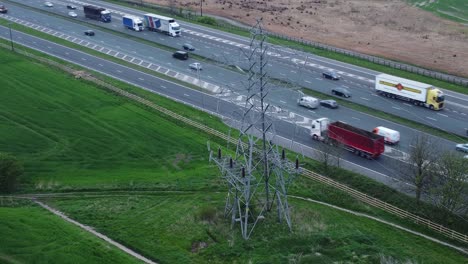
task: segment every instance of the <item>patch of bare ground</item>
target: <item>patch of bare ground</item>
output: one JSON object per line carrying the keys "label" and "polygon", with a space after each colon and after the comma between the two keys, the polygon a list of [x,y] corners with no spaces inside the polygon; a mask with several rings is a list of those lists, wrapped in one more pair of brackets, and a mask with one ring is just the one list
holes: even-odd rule
{"label": "patch of bare ground", "polygon": [[[256,18],[262,17],[266,28],[270,31],[307,40],[320,42],[351,50],[396,60],[461,76],[468,77],[468,26],[440,18],[430,13],[409,5],[402,0],[258,0],[203,0],[203,12],[228,18],[239,21],[245,24],[253,25]],[[161,5],[167,5],[174,2],[178,6],[189,7],[193,10],[199,10],[200,1],[166,0],[144,0]]]}

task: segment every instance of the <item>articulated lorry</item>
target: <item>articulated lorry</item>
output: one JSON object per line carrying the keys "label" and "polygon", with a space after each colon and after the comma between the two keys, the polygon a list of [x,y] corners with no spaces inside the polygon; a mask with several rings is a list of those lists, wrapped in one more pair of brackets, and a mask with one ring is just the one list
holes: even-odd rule
{"label": "articulated lorry", "polygon": [[125,15],[124,17],[123,15],[123,25],[129,29],[131,29],[137,31],[143,31],[143,23],[141,19],[137,17]]}
{"label": "articulated lorry", "polygon": [[177,36],[181,36],[181,29],[179,24],[172,18],[162,16],[153,14],[145,14],[144,17],[146,27],[151,31],[155,31],[162,32],[166,34],[174,37]]}
{"label": "articulated lorry", "polygon": [[85,17],[88,18],[101,21],[104,22],[111,22],[111,13],[104,8],[99,7],[90,5],[86,5],[82,8],[84,8]]}
{"label": "articulated lorry", "polygon": [[386,74],[380,74],[376,76],[375,87],[377,93],[390,98],[405,100],[415,105],[422,106],[435,110],[440,110],[444,108],[445,97],[442,91],[431,85],[410,80]]}
{"label": "articulated lorry", "polygon": [[315,140],[317,140],[338,145],[356,154],[356,155],[364,157],[368,159],[374,159],[379,157],[385,150],[384,141],[384,137],[362,129],[354,127],[348,124],[338,121],[331,123],[328,118],[321,118],[312,121],[310,133],[311,137]]}

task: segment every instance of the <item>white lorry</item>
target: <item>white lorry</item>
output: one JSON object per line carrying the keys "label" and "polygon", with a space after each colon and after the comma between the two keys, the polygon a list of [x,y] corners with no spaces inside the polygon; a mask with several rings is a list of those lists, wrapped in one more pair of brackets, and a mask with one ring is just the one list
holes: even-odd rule
{"label": "white lorry", "polygon": [[143,24],[142,20],[138,17],[131,16],[127,15],[124,15],[122,21],[123,21],[123,25],[128,28],[137,31],[142,31],[143,29]]}
{"label": "white lorry", "polygon": [[431,85],[410,80],[386,74],[380,74],[376,76],[375,84],[375,88],[378,93],[384,96],[408,101],[413,104],[426,107],[435,110],[440,110],[444,108],[445,97],[442,91]]}
{"label": "white lorry", "polygon": [[144,15],[144,19],[146,27],[151,31],[157,31],[162,32],[174,37],[179,36],[181,36],[181,29],[179,24],[172,18],[171,18],[149,13]]}

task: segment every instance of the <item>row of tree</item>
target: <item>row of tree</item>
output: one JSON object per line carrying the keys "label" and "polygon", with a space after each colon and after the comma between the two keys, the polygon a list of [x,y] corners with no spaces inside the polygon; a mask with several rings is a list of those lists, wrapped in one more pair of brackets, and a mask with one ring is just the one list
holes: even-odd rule
{"label": "row of tree", "polygon": [[23,174],[23,168],[19,161],[13,156],[6,154],[0,153],[0,193],[11,193],[15,191],[17,187],[19,177]]}

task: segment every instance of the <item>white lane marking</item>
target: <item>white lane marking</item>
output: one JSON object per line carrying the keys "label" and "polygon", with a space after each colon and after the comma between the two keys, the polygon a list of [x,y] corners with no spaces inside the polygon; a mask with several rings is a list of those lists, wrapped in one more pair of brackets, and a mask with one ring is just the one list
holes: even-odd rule
{"label": "white lane marking", "polygon": [[117,70],[118,73],[122,73],[122,71],[121,70]]}
{"label": "white lane marking", "polygon": [[313,83],[307,80],[305,80],[305,82],[310,84]]}
{"label": "white lane marking", "polygon": [[279,101],[283,104],[286,104],[286,102],[282,100]]}
{"label": "white lane marking", "polygon": [[449,116],[444,114],[438,113],[437,114],[441,116],[447,117]]}
{"label": "white lane marking", "polygon": [[145,79],[141,78],[137,78],[142,81]]}
{"label": "white lane marking", "polygon": [[361,99],[369,101],[370,99],[362,97],[360,97]]}
{"label": "white lane marking", "polygon": [[401,110],[401,108],[397,107],[393,107],[395,106],[391,107],[398,110]]}
{"label": "white lane marking", "polygon": [[428,119],[435,121],[438,121],[436,119],[429,117],[425,117]]}
{"label": "white lane marking", "polygon": [[168,88],[162,85],[160,87],[164,89],[166,89]]}
{"label": "white lane marking", "polygon": [[361,120],[359,118],[353,117],[352,118],[356,120]]}
{"label": "white lane marking", "polygon": [[184,93],[184,96],[189,97],[190,95]]}
{"label": "white lane marking", "polygon": [[406,103],[402,103],[405,105],[411,107],[413,107],[413,105]]}
{"label": "white lane marking", "polygon": [[80,58],[84,61],[86,61],[88,59],[84,58]]}
{"label": "white lane marking", "polygon": [[101,67],[103,67],[105,65],[101,64],[97,64]]}

